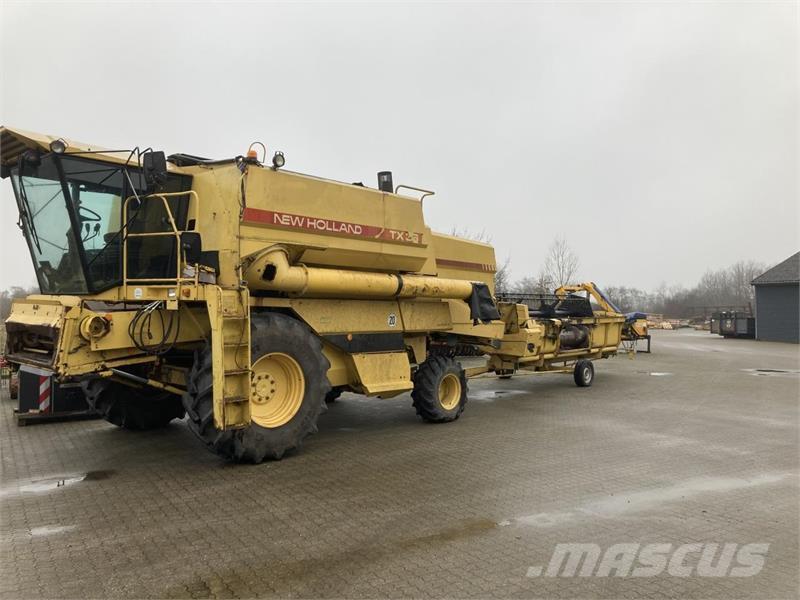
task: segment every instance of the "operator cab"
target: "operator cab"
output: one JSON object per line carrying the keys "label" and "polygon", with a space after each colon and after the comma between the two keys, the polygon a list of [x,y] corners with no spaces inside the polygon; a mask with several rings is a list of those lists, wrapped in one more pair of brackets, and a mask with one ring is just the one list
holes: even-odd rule
{"label": "operator cab", "polygon": [[[29,246],[41,292],[47,294],[92,294],[120,285],[123,278],[123,242],[127,241],[127,277],[139,279],[175,277],[178,250],[171,236],[136,237],[128,234],[172,231],[169,216],[162,202],[142,202],[138,199],[152,191],[155,180],[159,193],[182,192],[191,189],[191,177],[167,172],[162,153],[147,153],[155,156],[145,160],[141,167],[136,159],[123,163],[108,162],[92,151],[54,152],[43,153],[41,149],[28,147],[10,164],[4,160],[3,176],[10,175],[20,214],[19,224]],[[167,199],[176,226],[182,230],[186,228],[189,198],[188,194],[172,196]]]}

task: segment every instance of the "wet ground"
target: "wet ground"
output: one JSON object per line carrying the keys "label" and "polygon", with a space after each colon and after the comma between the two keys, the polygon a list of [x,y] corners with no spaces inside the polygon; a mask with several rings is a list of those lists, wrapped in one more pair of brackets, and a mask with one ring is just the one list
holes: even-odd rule
{"label": "wet ground", "polygon": [[[7,398],[0,403],[2,478],[0,485],[0,594],[3,598],[266,597],[595,597],[790,598],[798,595],[798,404],[800,381],[797,346],[720,338],[704,332],[681,331],[654,333],[653,354],[599,361],[593,388],[576,388],[570,376],[558,375],[472,380],[471,401],[459,422],[432,426],[417,421],[408,394],[388,401],[346,395],[322,417],[319,434],[309,439],[300,454],[259,466],[227,465],[200,447],[182,422],[152,433],[128,433],[98,420],[16,427]],[[593,543],[603,551],[613,545],[682,544],[768,544],[760,573],[747,577],[700,577],[688,555],[689,576],[664,572],[649,576],[536,577],[547,566],[557,543]]]}

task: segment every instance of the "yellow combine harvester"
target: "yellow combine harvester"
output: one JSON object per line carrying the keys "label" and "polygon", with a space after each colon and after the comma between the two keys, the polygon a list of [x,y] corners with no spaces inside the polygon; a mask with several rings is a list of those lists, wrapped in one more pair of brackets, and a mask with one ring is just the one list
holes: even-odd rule
{"label": "yellow combine harvester", "polygon": [[[280,457],[314,431],[325,402],[345,390],[387,398],[410,390],[417,413],[428,422],[457,420],[467,401],[467,374],[457,361],[436,350],[460,344],[476,345],[490,355],[485,367],[473,370],[508,376],[521,368],[544,370],[575,363],[576,383],[589,386],[593,372],[590,360],[616,354],[623,319],[592,285],[564,291],[547,313],[529,312],[527,305],[495,301],[493,296],[494,250],[488,245],[432,232],[425,224],[422,208],[427,191],[393,184],[390,172],[380,173],[378,190],[285,171],[283,153],[275,153],[269,166],[254,150],[236,158],[217,160],[137,149],[116,151],[14,129],[0,128],[2,177],[10,177],[42,294],[15,301],[7,323],[9,360],[65,380],[82,380],[87,400],[113,424],[134,429],[157,427],[188,414],[190,428],[214,453],[248,462]],[[397,194],[402,188],[420,197]]]}

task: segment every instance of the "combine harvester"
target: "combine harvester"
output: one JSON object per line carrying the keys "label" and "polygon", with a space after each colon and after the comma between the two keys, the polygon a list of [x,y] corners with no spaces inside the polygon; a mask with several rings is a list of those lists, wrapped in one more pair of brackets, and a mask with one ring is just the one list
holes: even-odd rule
{"label": "combine harvester", "polygon": [[[416,412],[426,421],[439,423],[457,420],[467,401],[467,375],[492,372],[507,378],[519,369],[544,370],[574,368],[577,385],[590,386],[594,373],[591,360],[616,354],[624,319],[591,284],[561,291],[557,302],[543,313],[514,302],[496,302],[493,296],[494,250],[490,245],[431,232],[423,218],[423,199],[433,193],[408,186],[393,187],[391,172],[379,173],[378,190],[285,171],[283,153],[275,152],[270,165],[251,148],[245,156],[219,160],[136,149],[116,151],[14,129],[0,128],[2,178],[10,178],[42,294],[15,301],[8,322],[7,358],[14,363],[53,373],[57,381],[81,381],[88,402],[110,422],[133,430],[158,427],[188,415],[188,425],[210,450],[233,460],[256,462],[282,457],[315,430],[323,405],[346,390],[384,399],[410,390]],[[456,360],[434,349],[462,344],[477,346],[489,355],[486,366],[466,372]],[[398,194],[403,189],[419,198]]]}

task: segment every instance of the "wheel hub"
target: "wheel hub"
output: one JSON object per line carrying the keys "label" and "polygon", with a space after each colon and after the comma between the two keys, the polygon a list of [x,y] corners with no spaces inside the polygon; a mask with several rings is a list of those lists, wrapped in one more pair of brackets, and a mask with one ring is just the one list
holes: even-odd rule
{"label": "wheel hub", "polygon": [[439,401],[442,407],[446,410],[452,410],[457,406],[461,398],[461,381],[454,373],[447,373],[440,381],[438,392]]}
{"label": "wheel hub", "polygon": [[253,364],[252,371],[250,407],[251,419],[259,425],[269,428],[277,428],[287,423],[296,415],[302,404],[305,391],[305,379],[302,369],[295,359],[287,354],[278,352],[264,355]]}

